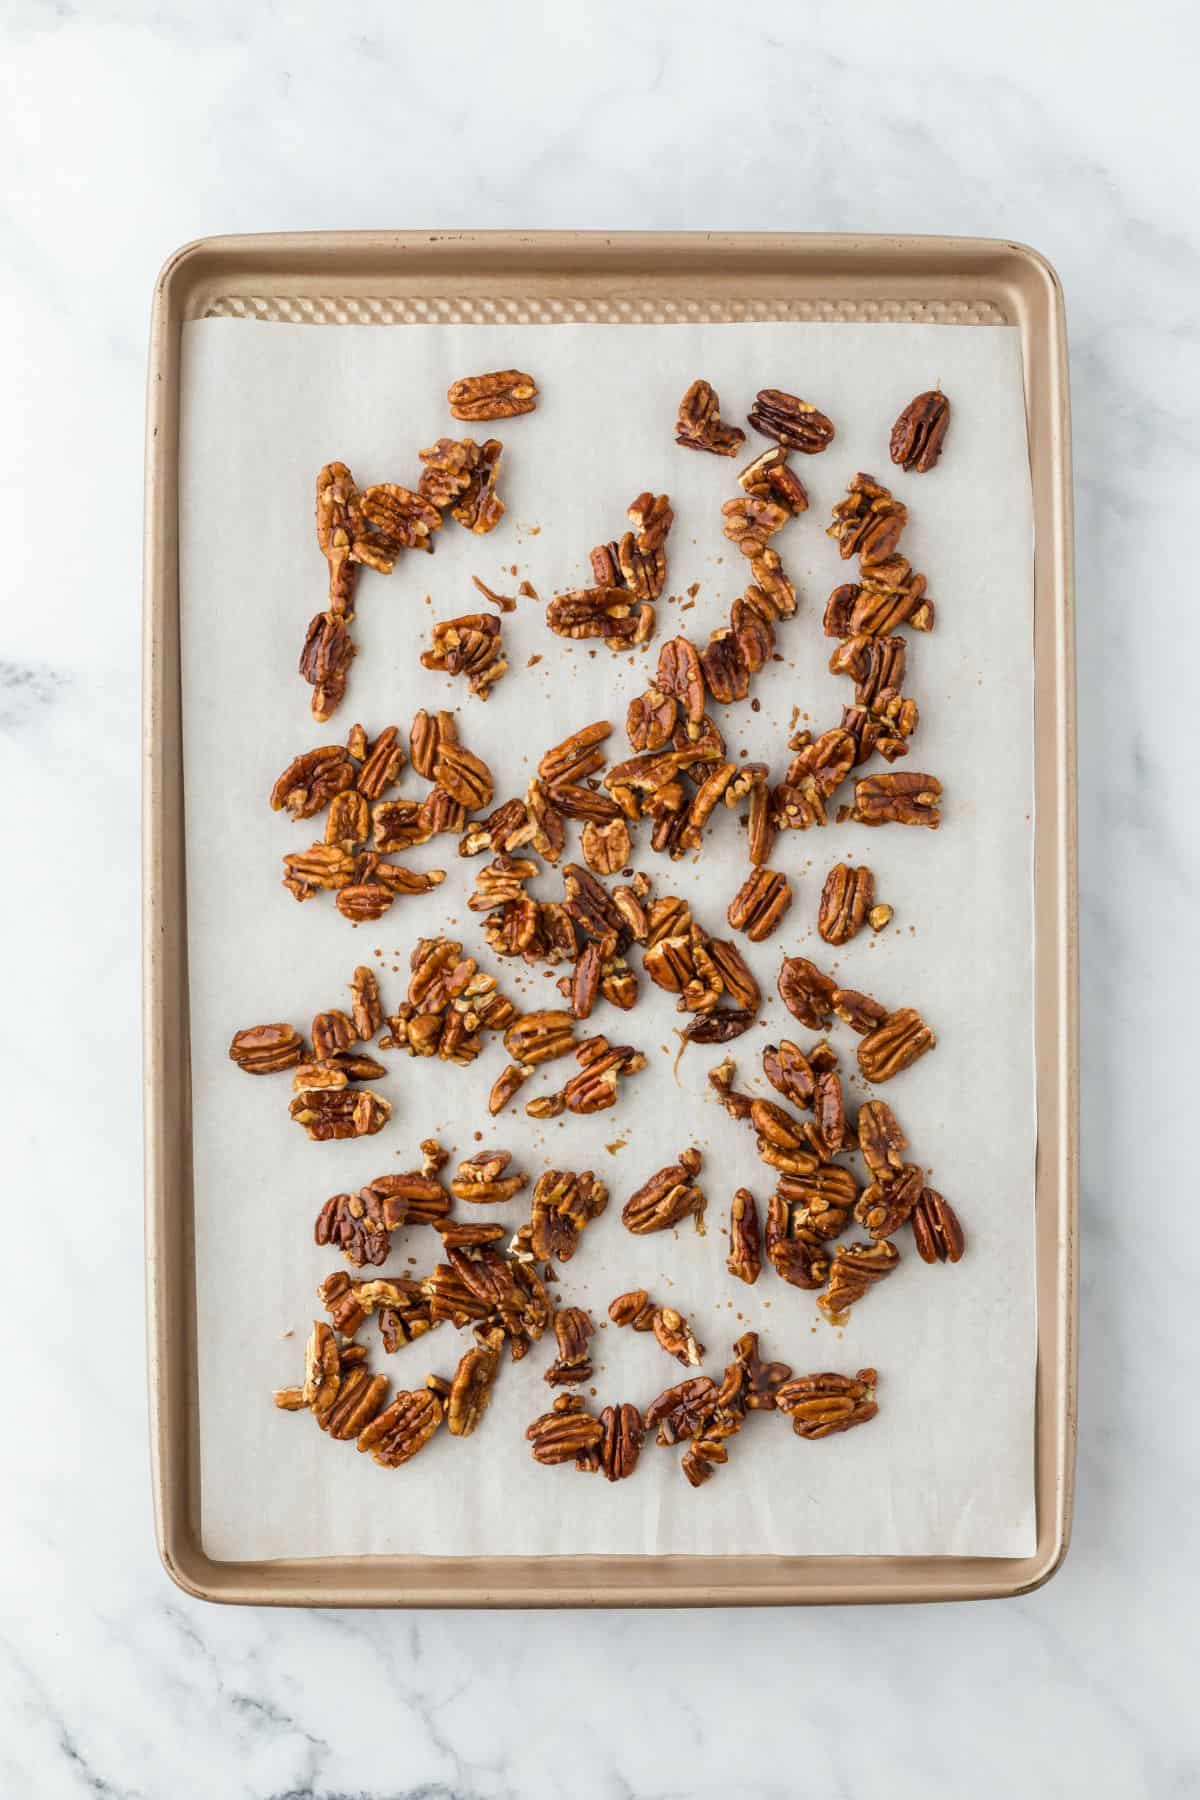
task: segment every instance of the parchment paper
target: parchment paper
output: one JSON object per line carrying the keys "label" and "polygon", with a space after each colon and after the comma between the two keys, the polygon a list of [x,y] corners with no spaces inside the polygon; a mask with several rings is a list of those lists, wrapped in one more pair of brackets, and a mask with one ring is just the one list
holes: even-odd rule
{"label": "parchment paper", "polygon": [[[181,554],[203,1526],[206,1550],[222,1559],[364,1553],[758,1552],[1025,1555],[1034,1549],[1034,1100],[1031,1009],[1031,505],[1017,332],[1002,328],[794,324],[322,327],[211,320],[185,326]],[[749,704],[724,712],[731,753],[769,758],[778,778],[794,706],[819,730],[837,722],[851,685],[829,674],[820,617],[831,586],[853,574],[824,533],[832,504],[858,468],[885,479],[912,509],[904,547],[938,602],[936,631],[910,637],[908,682],[923,717],[907,764],[945,782],[941,831],[846,826],[780,837],[772,862],[791,873],[797,898],[781,932],[747,953],[767,996],[762,1026],[732,1046],[743,1082],[762,1091],[760,1048],[784,1035],[810,1042],[773,993],[781,955],[801,951],[892,1006],[915,1004],[938,1032],[938,1049],[882,1090],[907,1129],[913,1155],[960,1212],[970,1243],[958,1267],[922,1265],[903,1233],[901,1267],[836,1330],[768,1268],[752,1290],[726,1275],[728,1199],[744,1183],[764,1207],[772,1185],[751,1138],[710,1100],[704,1076],[722,1052],[692,1048],[677,1069],[674,1000],[648,982],[632,1015],[599,1006],[590,1028],[644,1048],[651,1062],[608,1114],[536,1125],[518,1107],[492,1123],[485,1097],[506,1057],[497,1038],[471,1069],[388,1056],[393,1120],[375,1139],[315,1145],[288,1119],[289,1077],[248,1079],[225,1058],[235,1028],[344,1004],[353,965],[374,962],[389,1006],[403,999],[408,952],[419,935],[452,931],[526,1003],[555,1004],[551,978],[491,957],[463,900],[479,866],[442,837],[403,860],[449,869],[445,886],[355,930],[324,895],[300,907],[279,884],[279,857],[321,835],[267,809],[274,776],[299,749],[410,719],[418,704],[458,708],[463,739],[492,765],[499,798],[522,791],[541,751],[589,719],[609,717],[620,757],[625,709],[655,661],[555,639],[530,599],[503,623],[512,670],[486,705],[417,663],[433,619],[484,609],[469,575],[510,593],[527,577],[542,597],[586,581],[589,546],[619,534],[629,500],[644,487],[670,492],[677,515],[657,641],[680,629],[705,642],[745,583],[746,565],[718,528],[740,463],[675,448],[671,426],[682,390],[700,372],[717,384],[727,419],[742,420],[757,388],[775,384],[812,398],[838,426],[829,452],[797,461],[813,506],[775,540],[803,598]],[[502,1370],[490,1414],[471,1441],[440,1435],[412,1465],[392,1473],[270,1404],[271,1388],[298,1381],[318,1281],[337,1261],[312,1243],[313,1218],[326,1196],[419,1161],[418,1141],[435,1131],[463,1157],[487,1143],[510,1148],[533,1180],[545,1166],[595,1168],[611,1185],[610,1211],[590,1229],[556,1292],[602,1321],[614,1294],[639,1284],[692,1317],[718,1376],[737,1334],[759,1328],[765,1353],[802,1371],[878,1367],[880,1415],[868,1428],[813,1444],[797,1439],[781,1417],[753,1414],[716,1479],[694,1492],[678,1472],[679,1453],[647,1445],[636,1478],[619,1485],[533,1464],[522,1433],[553,1396],[541,1379],[553,1342]],[[417,481],[416,449],[453,429],[443,395],[458,374],[512,365],[534,371],[543,389],[537,413],[499,425],[506,519],[487,539],[446,524],[433,557],[409,553],[391,578],[362,573],[349,697],[331,725],[314,728],[295,663],[307,619],[324,605],[325,570],[312,529],[314,473],[327,459],[346,459],[359,481]],[[631,1238],[618,1215],[632,1189],[691,1142],[704,1150],[709,1229]],[[722,810],[699,862],[674,864],[641,845],[635,861],[721,935],[726,904],[745,874],[744,834]],[[826,869],[840,858],[870,862],[895,926],[834,953],[815,936],[816,904]],[[595,1339],[595,1403],[649,1400],[685,1373],[648,1338],[608,1327]],[[955,406],[942,464],[930,476],[905,476],[886,460],[890,422],[912,394],[941,382]],[[445,1327],[388,1359],[372,1322],[363,1335],[399,1387],[450,1373],[471,1336]],[[429,1229],[398,1233],[389,1270],[432,1267],[440,1242]],[[834,1025],[852,1099],[862,1099],[851,1032]],[[559,1085],[574,1063],[550,1066],[519,1097]],[[527,1215],[528,1191],[501,1211],[513,1228]],[[400,792],[426,791],[408,771]]]}

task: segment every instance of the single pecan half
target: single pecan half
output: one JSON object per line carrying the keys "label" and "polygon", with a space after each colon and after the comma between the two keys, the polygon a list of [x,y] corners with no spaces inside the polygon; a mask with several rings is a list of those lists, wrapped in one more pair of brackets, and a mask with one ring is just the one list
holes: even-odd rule
{"label": "single pecan half", "polygon": [[690,1216],[696,1217],[698,1231],[702,1229],[705,1197],[695,1178],[701,1169],[702,1158],[699,1150],[690,1148],[681,1153],[677,1163],[660,1169],[629,1198],[622,1212],[622,1222],[631,1233],[642,1235],[670,1228]]}
{"label": "single pecan half", "polygon": [[456,419],[474,422],[487,421],[523,415],[535,409],[538,389],[533,377],[521,371],[509,369],[461,378],[452,383],[446,394],[451,413]]}
{"label": "single pecan half", "polygon": [[942,792],[942,783],[932,776],[919,772],[895,771],[859,779],[855,784],[854,805],[850,815],[854,822],[871,826],[895,823],[906,825],[923,825],[935,829],[940,825],[941,815],[938,803]]}
{"label": "single pecan half", "polygon": [[641,1072],[647,1066],[644,1054],[629,1045],[611,1046],[602,1035],[587,1040],[576,1048],[576,1056],[581,1065],[579,1072],[570,1078],[558,1095],[544,1097],[544,1102],[529,1102],[526,1112],[535,1117],[553,1117],[563,1110],[584,1116],[615,1106],[620,1078]]}
{"label": "single pecan half", "polygon": [[840,555],[844,560],[858,554],[863,569],[884,561],[894,553],[907,520],[907,508],[884,487],[869,476],[860,472],[854,476],[848,485],[846,496],[834,506],[832,523],[826,534],[838,541]]}
{"label": "single pecan half", "polygon": [[401,852],[429,841],[432,833],[422,811],[421,803],[408,801],[379,801],[371,809],[372,841],[374,849],[381,854]]}
{"label": "single pecan half", "polygon": [[445,834],[453,835],[461,832],[467,820],[468,807],[439,783],[433,787],[422,803],[419,814],[419,829],[429,837]]}
{"label": "single pecan half", "polygon": [[840,862],[831,868],[824,882],[818,909],[818,930],[822,938],[832,945],[841,945],[851,940],[861,928],[874,904],[874,875],[867,866],[852,867]]}
{"label": "single pecan half", "polygon": [[429,670],[467,676],[470,691],[486,701],[494,684],[506,673],[509,665],[503,653],[500,621],[492,615],[471,614],[434,624],[431,648],[421,654],[421,665]]}
{"label": "single pecan half", "polygon": [[836,988],[833,998],[833,1009],[839,1018],[859,1035],[866,1036],[887,1018],[887,1009],[871,997],[856,990]]}
{"label": "single pecan half", "polygon": [[732,1197],[730,1220],[730,1248],[726,1266],[731,1275],[748,1284],[756,1283],[762,1268],[762,1247],[757,1205],[753,1194],[747,1188],[738,1188]]}
{"label": "single pecan half", "polygon": [[477,1328],[475,1347],[465,1353],[458,1364],[446,1402],[446,1421],[450,1435],[465,1438],[474,1432],[489,1404],[499,1366],[504,1334],[499,1327]]}
{"label": "single pecan half", "polygon": [[767,1257],[776,1273],[788,1284],[809,1291],[821,1288],[829,1276],[830,1264],[824,1242],[818,1234],[805,1228],[795,1229],[788,1215],[789,1209],[777,1194],[769,1202],[764,1238]]}
{"label": "single pecan half", "polygon": [[646,1430],[640,1412],[632,1403],[623,1403],[616,1407],[609,1406],[602,1410],[600,1418],[603,1434],[598,1450],[600,1470],[609,1482],[625,1479],[635,1471]]}
{"label": "single pecan half", "polygon": [[695,1018],[682,1034],[686,1042],[707,1045],[718,1045],[730,1042],[742,1035],[756,1023],[756,1010],[748,1008],[732,1007],[726,1008],[717,1007]]}
{"label": "single pecan half", "polygon": [[321,468],[316,481],[316,526],[318,543],[329,567],[329,610],[336,615],[351,617],[357,569],[351,557],[351,545],[358,528],[359,495],[350,470],[343,462],[333,462]]}
{"label": "single pecan half", "polygon": [[459,844],[459,856],[473,856],[485,851],[509,854],[530,841],[534,832],[526,803],[517,797],[501,803],[486,819],[469,825]]}
{"label": "single pecan half", "polygon": [[899,1252],[888,1239],[875,1243],[856,1243],[839,1248],[834,1255],[827,1290],[818,1296],[817,1306],[832,1324],[842,1324],[851,1307],[866,1294],[869,1288],[893,1272],[899,1261]]}
{"label": "single pecan half", "polygon": [[389,1468],[398,1467],[409,1461],[426,1446],[446,1416],[443,1396],[429,1387],[416,1390],[398,1392],[392,1401],[360,1434],[357,1441],[358,1450],[371,1454],[376,1463]]}
{"label": "single pecan half", "polygon": [[433,1172],[414,1170],[387,1173],[372,1179],[361,1192],[369,1206],[387,1229],[391,1230],[401,1223],[412,1225],[438,1224],[450,1212],[451,1198]]}
{"label": "single pecan half", "polygon": [[751,942],[761,942],[776,929],[792,904],[791,884],[785,874],[759,867],[754,869],[730,903],[727,912],[728,923],[735,929],[744,931]]}
{"label": "single pecan half", "polygon": [[884,1020],[860,1040],[857,1053],[858,1064],[865,1078],[876,1083],[888,1080],[911,1065],[920,1057],[936,1045],[936,1037],[914,1009],[903,1008],[886,1016]]}
{"label": "single pecan half", "polygon": [[950,418],[950,402],[944,394],[937,390],[920,393],[902,410],[891,431],[889,449],[892,462],[908,471],[927,472],[937,464]]}
{"label": "single pecan half", "polygon": [[351,548],[352,558],[384,574],[391,574],[401,551],[416,548],[432,551],[432,533],[442,528],[442,518],[437,506],[399,484],[383,483],[364,489],[360,496],[358,529]]}
{"label": "single pecan half", "polygon": [[765,1046],[762,1055],[763,1072],[770,1084],[790,1102],[803,1108],[811,1107],[814,1099],[816,1075],[808,1058],[792,1041],[784,1040],[780,1044]]}
{"label": "single pecan half", "polygon": [[460,525],[478,535],[490,533],[504,515],[506,508],[495,492],[503,446],[499,440],[487,439],[477,450],[468,487],[451,507],[451,516]]}
{"label": "single pecan half", "polygon": [[556,1359],[545,1370],[543,1378],[550,1386],[573,1386],[589,1379],[594,1372],[588,1348],[588,1340],[594,1335],[595,1327],[585,1309],[567,1306],[555,1314],[554,1329],[558,1352]]}
{"label": "single pecan half", "polygon": [[449,1183],[450,1192],[458,1199],[475,1204],[498,1204],[510,1199],[527,1185],[528,1176],[520,1170],[506,1173],[512,1160],[511,1152],[494,1150],[479,1152],[459,1163],[455,1176]]}
{"label": "single pecan half", "polygon": [[570,1012],[542,1009],[521,1016],[509,1026],[504,1035],[505,1048],[513,1059],[527,1066],[533,1067],[567,1054],[576,1048],[574,1020]]}
{"label": "single pecan half", "polygon": [[600,747],[611,734],[612,726],[608,720],[599,720],[581,728],[544,753],[538,764],[538,775],[550,786],[566,783],[580,783],[604,766],[606,755]]}
{"label": "single pecan half", "polygon": [[707,380],[697,379],[691,383],[679,404],[675,442],[682,447],[727,456],[736,455],[746,436],[739,428],[722,423],[717,392]]}
{"label": "single pecan half", "polygon": [[824,1161],[810,1173],[780,1176],[777,1195],[792,1208],[791,1221],[794,1228],[815,1232],[822,1239],[836,1238],[845,1227],[859,1196],[858,1184],[851,1171],[834,1162]]}
{"label": "single pecan half", "polygon": [[774,500],[761,498],[751,493],[724,502],[721,509],[725,522],[722,532],[748,557],[759,556],[766,546],[769,538],[779,531],[792,515],[788,507],[778,504]]}
{"label": "single pecan half", "polygon": [[410,729],[409,754],[414,771],[425,780],[436,780],[435,772],[439,756],[443,748],[457,742],[458,735],[454,714],[445,710],[431,714],[422,709],[415,715]]}
{"label": "single pecan half", "polygon": [[704,1355],[705,1347],[697,1338],[688,1320],[674,1308],[656,1306],[651,1328],[657,1342],[667,1353],[686,1366],[698,1367]]}
{"label": "single pecan half", "polygon": [[636,647],[646,642],[653,633],[655,621],[654,607],[647,601],[638,602],[625,588],[605,586],[567,591],[555,596],[546,607],[546,623],[556,635],[577,640],[597,638],[608,642],[612,648],[619,650]]}
{"label": "single pecan half", "polygon": [[808,510],[809,502],[807,492],[802,481],[788,465],[788,451],[783,444],[775,444],[764,451],[738,473],[738,482],[746,493],[782,506],[793,518]]}
{"label": "single pecan half", "polygon": [[665,1447],[694,1438],[704,1427],[715,1409],[718,1393],[717,1384],[709,1376],[696,1376],[666,1390],[655,1399],[645,1413],[646,1430],[657,1428],[657,1442]]}
{"label": "single pecan half", "polygon": [[619,871],[627,865],[632,854],[632,843],[628,826],[622,816],[602,823],[590,819],[583,825],[580,841],[581,851],[590,868],[600,875],[610,875]]}
{"label": "single pecan half", "polygon": [[356,652],[344,616],[330,611],[315,615],[308,626],[298,665],[300,675],[314,690],[311,702],[312,718],[320,724],[332,717],[345,695],[349,666]]}
{"label": "single pecan half", "polygon": [[329,745],[310,750],[295,757],[275,781],[269,802],[274,812],[286,809],[298,820],[309,818],[321,811],[339,794],[353,786],[356,773],[355,765],[347,750],[340,745]]}
{"label": "single pecan half", "polygon": [[866,1422],[877,1415],[878,1409],[874,1396],[877,1375],[875,1369],[862,1369],[853,1377],[828,1372],[793,1378],[779,1388],[775,1397],[777,1409],[790,1417],[796,1435],[813,1440],[841,1432]]}
{"label": "single pecan half", "polygon": [[544,1172],[535,1186],[529,1224],[529,1247],[532,1255],[541,1260],[570,1261],[586,1226],[605,1211],[609,1196],[607,1186],[589,1170],[577,1172],[552,1169]]}
{"label": "single pecan half", "polygon": [[903,1165],[902,1151],[907,1147],[907,1139],[890,1106],[881,1100],[869,1100],[859,1108],[856,1123],[859,1147],[876,1182],[888,1182],[894,1179]]}
{"label": "single pecan half", "polygon": [[965,1238],[961,1225],[953,1209],[941,1195],[930,1188],[924,1188],[911,1215],[911,1223],[914,1240],[919,1255],[927,1264],[938,1261],[956,1263],[964,1254]]}
{"label": "single pecan half", "polygon": [[479,446],[471,439],[458,440],[442,436],[433,446],[419,451],[419,459],[423,466],[418,488],[419,494],[443,511],[470,489],[479,459]]}
{"label": "single pecan half", "polygon": [[235,1034],[227,1054],[245,1072],[258,1075],[279,1072],[296,1066],[302,1062],[306,1049],[303,1038],[292,1026],[281,1022],[242,1029]]}
{"label": "single pecan half", "polygon": [[334,1088],[321,1087],[303,1090],[295,1095],[289,1106],[290,1116],[302,1125],[310,1139],[321,1142],[372,1135],[380,1131],[391,1115],[391,1103],[370,1089]]}
{"label": "single pecan half", "polygon": [[327,814],[325,834],[325,843],[343,848],[348,851],[353,850],[365,843],[371,828],[370,808],[364,795],[354,789],[348,789],[334,796]]}
{"label": "single pecan half", "polygon": [[778,978],[778,993],[789,1012],[801,1023],[815,1030],[825,1030],[830,1023],[833,1011],[833,996],[837,990],[835,982],[823,973],[810,961],[802,957],[784,958]]}
{"label": "single pecan half", "polygon": [[829,418],[807,402],[783,390],[765,389],[759,392],[748,416],[750,425],[762,435],[772,438],[785,447],[806,454],[815,454],[825,450],[834,437],[835,429]]}
{"label": "single pecan half", "polygon": [[875,1182],[861,1193],[855,1207],[855,1220],[867,1230],[874,1241],[892,1237],[911,1218],[922,1193],[923,1179],[921,1170],[914,1165],[904,1165],[885,1183]]}
{"label": "single pecan half", "polygon": [[[373,1206],[370,1190],[365,1189],[359,1194],[338,1194],[327,1199],[317,1216],[314,1229],[314,1240],[319,1246],[334,1245],[353,1266],[380,1265],[387,1259],[390,1248],[390,1227],[384,1224],[379,1208]],[[402,1208],[395,1220],[397,1225],[403,1222]]]}
{"label": "single pecan half", "polygon": [[573,1461],[591,1450],[597,1449],[603,1437],[603,1424],[585,1410],[583,1401],[576,1395],[560,1395],[552,1409],[531,1423],[525,1433],[535,1461],[548,1466]]}
{"label": "single pecan half", "polygon": [[755,1013],[760,1003],[761,995],[759,985],[738,947],[730,941],[707,939],[706,946],[708,956],[720,979],[724,994],[736,1009]]}
{"label": "single pecan half", "polygon": [[439,744],[434,765],[434,781],[470,812],[490,805],[494,796],[493,778],[485,762],[458,742]]}

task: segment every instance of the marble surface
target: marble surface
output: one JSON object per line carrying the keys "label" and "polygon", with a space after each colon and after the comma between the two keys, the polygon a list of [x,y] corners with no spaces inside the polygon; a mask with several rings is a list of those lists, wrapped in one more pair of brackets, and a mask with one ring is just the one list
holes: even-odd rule
{"label": "marble surface", "polygon": [[[1189,818],[1197,628],[1188,520],[1199,470],[1195,74],[1200,27],[1183,5],[882,4],[735,11],[715,3],[410,10],[363,0],[352,9],[14,1],[0,17],[2,344],[8,601],[0,628],[0,741],[5,793],[6,1405],[0,1509],[0,1793],[17,1796],[433,1797],[881,1796],[1174,1796],[1200,1792],[1195,1710],[1196,1240],[1180,1218],[1196,1184],[1178,1135],[1196,994],[1196,834]],[[310,1614],[205,1608],[170,1587],[152,1548],[143,1379],[138,1012],[138,614],[144,361],[151,281],[172,247],[206,233],[268,228],[487,225],[909,230],[1014,236],[1044,250],[1066,283],[1073,357],[1078,515],[1084,1054],[1083,1312],[1079,1491],[1073,1551],[1049,1587],[1019,1601],[956,1608],[635,1616]]]}

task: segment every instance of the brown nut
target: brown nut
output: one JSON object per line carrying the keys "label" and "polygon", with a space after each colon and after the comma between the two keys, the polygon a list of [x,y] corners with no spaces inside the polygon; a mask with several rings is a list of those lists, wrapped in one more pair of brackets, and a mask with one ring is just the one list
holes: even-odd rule
{"label": "brown nut", "polygon": [[508,369],[462,378],[452,383],[447,393],[447,400],[452,414],[456,419],[473,422],[489,421],[522,415],[535,410],[538,389],[533,377],[520,371]]}
{"label": "brown nut", "polygon": [[833,945],[841,945],[851,940],[861,928],[874,903],[874,879],[872,871],[864,865],[856,868],[839,862],[831,868],[824,882],[818,910],[818,930],[824,940]]}
{"label": "brown nut", "polygon": [[841,1432],[866,1422],[877,1415],[878,1409],[874,1399],[874,1388],[877,1377],[875,1369],[863,1369],[853,1377],[824,1373],[794,1378],[782,1384],[775,1396],[777,1409],[790,1417],[797,1435],[812,1440]]}
{"label": "brown nut", "polygon": [[457,730],[454,715],[446,710],[431,715],[422,708],[415,716],[410,730],[409,753],[413,769],[423,779],[434,781],[438,755],[444,747],[457,742]]}
{"label": "brown nut", "polygon": [[630,1197],[622,1212],[622,1222],[631,1233],[642,1235],[670,1228],[689,1216],[696,1217],[698,1230],[702,1228],[705,1197],[695,1179],[701,1167],[701,1153],[693,1148],[684,1151],[676,1164],[661,1168]]}
{"label": "brown nut", "polygon": [[890,1014],[861,1040],[858,1046],[857,1057],[860,1069],[867,1080],[877,1083],[885,1081],[912,1065],[917,1059],[936,1045],[936,1037],[914,1009],[905,1008]]}
{"label": "brown nut", "polygon": [[400,1467],[421,1451],[434,1435],[445,1415],[445,1404],[442,1396],[428,1388],[397,1393],[390,1404],[358,1435],[357,1446],[360,1451],[369,1452],[377,1463],[385,1467]]}
{"label": "brown nut", "polygon": [[919,1255],[927,1264],[938,1261],[956,1263],[964,1254],[965,1240],[961,1225],[953,1209],[941,1195],[931,1188],[924,1188],[911,1215],[911,1223],[914,1240]]}
{"label": "brown nut", "polygon": [[836,504],[833,510],[833,521],[826,534],[839,542],[839,553],[844,560],[857,554],[864,572],[873,565],[886,562],[894,553],[907,520],[907,508],[871,477],[860,472],[850,480],[845,498]]}
{"label": "brown nut", "polygon": [[303,1059],[305,1047],[302,1037],[293,1027],[283,1022],[242,1029],[233,1036],[228,1055],[243,1071],[253,1074],[265,1074],[278,1072],[297,1066]]}
{"label": "brown nut", "polygon": [[792,904],[791,884],[785,874],[759,867],[754,869],[730,903],[727,913],[728,922],[735,929],[744,931],[751,942],[760,942],[770,935],[779,925]]}
{"label": "brown nut", "polygon": [[778,992],[789,1012],[801,1023],[815,1030],[825,1030],[831,1021],[836,984],[810,961],[802,957],[784,958],[778,980]]}
{"label": "brown nut", "polygon": [[762,1268],[762,1248],[757,1206],[753,1195],[748,1189],[740,1188],[734,1193],[731,1204],[730,1227],[730,1249],[726,1264],[729,1274],[750,1285],[757,1281]]}
{"label": "brown nut", "polygon": [[855,783],[855,798],[851,816],[854,822],[870,826],[877,826],[893,822],[905,825],[923,825],[936,830],[941,822],[939,802],[942,791],[941,783],[935,777],[919,772],[896,771],[862,778]]}
{"label": "brown nut", "polygon": [[904,408],[892,428],[889,449],[892,462],[908,471],[927,472],[937,464],[950,418],[951,407],[948,398],[939,391],[928,391],[918,395]]}
{"label": "brown nut", "polygon": [[781,390],[765,389],[759,392],[749,415],[749,423],[758,433],[772,438],[785,447],[807,454],[815,454],[825,450],[835,436],[833,423],[813,406],[795,396]]}
{"label": "brown nut", "polygon": [[307,751],[294,758],[276,780],[270,794],[270,805],[275,812],[286,808],[297,820],[309,818],[322,811],[337,795],[353,787],[356,771],[349,753],[342,746],[330,745]]}
{"label": "brown nut", "polygon": [[738,428],[722,423],[717,392],[707,380],[698,379],[689,386],[679,405],[675,441],[680,447],[726,456],[734,456],[745,440],[745,434]]}

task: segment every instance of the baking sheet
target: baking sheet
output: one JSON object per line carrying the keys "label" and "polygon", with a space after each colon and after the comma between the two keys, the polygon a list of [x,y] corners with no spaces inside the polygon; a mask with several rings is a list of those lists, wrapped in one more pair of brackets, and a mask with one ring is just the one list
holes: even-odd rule
{"label": "baking sheet", "polygon": [[[820,325],[315,328],[208,320],[185,327],[181,487],[181,553],[203,1539],[210,1556],[232,1558],[372,1553],[710,1552],[1025,1555],[1033,1551],[1034,1139],[1031,1009],[1031,511],[1017,332],[1000,328]],[[404,859],[450,870],[445,886],[356,931],[322,898],[298,908],[278,883],[278,856],[319,834],[268,813],[265,794],[296,749],[341,737],[351,721],[406,724],[418,703],[458,706],[464,739],[492,764],[499,795],[521,791],[541,750],[587,719],[605,715],[618,726],[653,661],[553,639],[532,601],[503,622],[513,670],[486,706],[417,663],[432,619],[478,608],[471,573],[509,592],[526,576],[542,596],[586,578],[586,550],[619,531],[628,501],[644,485],[671,492],[677,515],[658,638],[680,628],[703,640],[726,616],[745,569],[718,526],[738,463],[676,450],[668,430],[680,392],[701,371],[736,418],[761,384],[794,387],[833,414],[839,436],[824,457],[799,460],[814,506],[776,540],[804,601],[754,690],[762,705],[724,714],[730,748],[781,762],[794,705],[819,729],[837,720],[848,684],[828,674],[819,617],[829,588],[848,573],[822,528],[849,475],[863,467],[885,478],[913,509],[904,546],[939,602],[938,631],[911,639],[908,683],[924,714],[910,762],[946,782],[946,823],[940,833],[843,827],[782,838],[772,862],[792,874],[797,902],[778,936],[747,953],[768,994],[763,1026],[732,1047],[748,1084],[764,1041],[803,1034],[772,995],[780,955],[803,950],[892,1005],[916,1003],[939,1032],[939,1050],[883,1090],[909,1131],[913,1153],[962,1213],[970,1249],[959,1267],[927,1269],[912,1253],[838,1333],[768,1271],[752,1291],[725,1276],[724,1216],[734,1186],[770,1193],[750,1137],[708,1099],[704,1074],[721,1052],[690,1050],[676,1070],[673,1000],[647,983],[633,1015],[598,1009],[594,1028],[645,1048],[652,1062],[610,1114],[538,1126],[518,1110],[490,1122],[485,1095],[504,1058],[498,1042],[469,1071],[395,1057],[382,1088],[396,1107],[386,1132],[356,1145],[312,1145],[287,1118],[288,1080],[249,1081],[223,1058],[233,1028],[338,1005],[354,962],[377,960],[387,1002],[402,998],[407,953],[417,936],[452,928],[527,1002],[551,1003],[551,980],[490,958],[462,901],[477,868],[443,838]],[[795,1439],[780,1419],[752,1417],[718,1478],[694,1494],[669,1453],[649,1447],[634,1481],[616,1486],[533,1465],[522,1432],[551,1395],[539,1378],[553,1345],[504,1370],[487,1421],[466,1445],[442,1436],[408,1469],[389,1473],[269,1405],[269,1388],[295,1380],[316,1283],[333,1263],[311,1243],[311,1221],[325,1196],[418,1160],[417,1143],[433,1129],[465,1156],[487,1142],[510,1148],[533,1178],[547,1165],[596,1168],[613,1200],[564,1272],[559,1294],[603,1316],[612,1294],[637,1284],[691,1313],[717,1372],[740,1330],[759,1328],[766,1353],[803,1369],[879,1367],[881,1415],[869,1429],[814,1445]],[[362,574],[350,697],[330,728],[313,728],[294,665],[300,635],[325,590],[311,528],[313,474],[334,455],[349,461],[360,481],[416,479],[416,448],[450,428],[442,396],[456,374],[511,363],[534,370],[544,390],[537,414],[503,424],[505,523],[487,540],[446,527],[434,558],[408,556],[390,579]],[[618,1222],[627,1193],[689,1141],[704,1149],[710,1228],[636,1240]],[[892,931],[832,954],[814,934],[822,874],[839,856],[870,861],[897,918]],[[722,813],[695,867],[641,854],[636,861],[716,932],[746,865],[734,818]],[[906,477],[886,464],[886,429],[906,398],[940,379],[957,409],[943,462],[932,477]],[[648,1400],[682,1373],[650,1340],[607,1328],[595,1343],[597,1401]],[[404,1386],[450,1370],[469,1337],[445,1328],[379,1365]],[[399,1234],[390,1269],[434,1260],[432,1233]],[[852,1069],[854,1037],[838,1026],[834,1037]],[[502,1210],[515,1228],[527,1194]]]}

